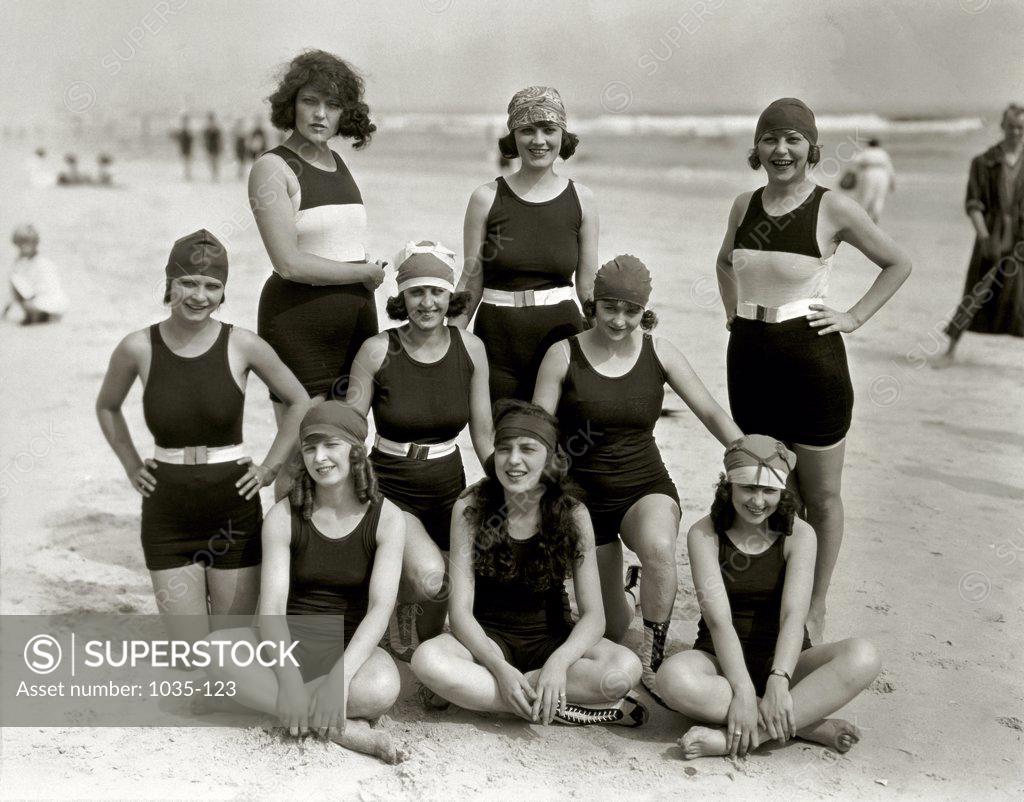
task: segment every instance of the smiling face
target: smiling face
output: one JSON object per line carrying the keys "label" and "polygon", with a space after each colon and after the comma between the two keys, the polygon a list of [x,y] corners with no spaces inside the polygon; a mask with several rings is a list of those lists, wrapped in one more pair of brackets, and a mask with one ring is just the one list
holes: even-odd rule
{"label": "smiling face", "polygon": [[559,155],[562,141],[562,129],[552,123],[533,123],[516,128],[514,133],[517,150],[524,166],[528,166],[535,169],[540,169],[552,166]]}
{"label": "smiling face", "polygon": [[595,328],[614,341],[619,341],[629,336],[641,324],[644,308],[629,302],[612,299],[600,299],[595,302],[595,314],[594,318]]}
{"label": "smiling face", "polygon": [[329,487],[347,481],[351,473],[350,453],[352,445],[338,436],[314,435],[305,439],[301,446],[301,455],[307,471],[318,486]]}
{"label": "smiling face", "polygon": [[776,130],[765,133],[757,144],[757,154],[770,179],[786,182],[803,177],[806,170],[811,144],[801,133],[791,130]]}
{"label": "smiling face", "polygon": [[758,525],[766,521],[777,509],[781,498],[781,489],[759,485],[732,483],[731,488],[732,503],[738,517],[749,524]]}
{"label": "smiling face", "polygon": [[312,143],[325,145],[338,131],[342,108],[340,101],[331,95],[308,85],[297,91],[295,102],[295,131]]}
{"label": "smiling face", "polygon": [[443,325],[450,301],[452,293],[442,288],[430,286],[418,286],[405,289],[402,294],[403,299],[410,323],[422,330],[431,330]]}
{"label": "smiling face", "polygon": [[192,323],[204,321],[222,303],[224,296],[224,282],[212,277],[201,275],[177,277],[171,280],[169,298],[172,314]]}
{"label": "smiling face", "polygon": [[497,478],[505,490],[514,493],[522,493],[530,491],[539,486],[548,458],[548,451],[544,444],[534,438],[523,436],[502,439],[495,446],[494,461]]}

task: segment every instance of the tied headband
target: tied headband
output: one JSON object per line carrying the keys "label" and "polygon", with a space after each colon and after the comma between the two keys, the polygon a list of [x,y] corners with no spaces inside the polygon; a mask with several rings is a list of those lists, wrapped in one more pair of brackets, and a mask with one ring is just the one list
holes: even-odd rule
{"label": "tied headband", "polygon": [[455,253],[443,246],[440,242],[422,241],[417,243],[410,241],[395,257],[394,264],[398,265],[398,293],[412,287],[423,286],[433,286],[455,293],[455,278],[454,273]]}
{"label": "tied headband", "polygon": [[510,413],[503,417],[496,427],[495,434],[495,442],[514,437],[524,436],[537,440],[546,446],[550,452],[555,452],[557,439],[557,432],[554,426],[545,420],[534,415],[519,413]]}
{"label": "tied headband", "polygon": [[300,423],[300,442],[313,435],[336,436],[353,445],[364,445],[368,432],[367,418],[354,408],[337,401],[329,400],[322,402],[308,411]]}
{"label": "tied headband", "polygon": [[796,455],[780,442],[764,435],[748,435],[734,442],[727,448],[724,460],[728,481],[738,484],[758,485],[785,490],[787,477],[796,465]]}
{"label": "tied headband", "polygon": [[554,87],[530,86],[515,93],[508,105],[507,111],[508,115],[507,126],[509,131],[513,131],[517,128],[534,123],[552,123],[566,131],[566,112],[560,95]]}

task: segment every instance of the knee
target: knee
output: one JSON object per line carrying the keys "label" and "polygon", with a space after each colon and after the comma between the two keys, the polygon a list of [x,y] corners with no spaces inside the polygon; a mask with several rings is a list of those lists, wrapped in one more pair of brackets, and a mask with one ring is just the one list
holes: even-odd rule
{"label": "knee", "polygon": [[360,707],[368,711],[367,718],[374,718],[388,711],[397,701],[401,688],[401,681],[397,667],[392,659],[385,654],[380,654],[381,659],[374,659],[371,666],[366,664],[356,674],[360,681],[356,690],[359,696]]}
{"label": "knee", "polygon": [[675,566],[675,554],[677,538],[677,532],[665,529],[661,531],[653,531],[645,532],[639,540],[638,547],[636,552],[642,564],[646,571],[663,566]]}
{"label": "knee", "polygon": [[806,489],[802,494],[803,500],[807,507],[820,513],[826,513],[841,509],[842,502],[840,485],[836,483],[828,483],[811,491]]}
{"label": "knee", "polygon": [[413,653],[410,663],[410,667],[414,675],[421,681],[429,685],[435,683],[436,679],[445,677],[448,673],[446,669],[444,651],[438,638],[432,638],[420,644]]}
{"label": "knee", "polygon": [[861,688],[867,687],[879,674],[882,666],[880,653],[873,643],[863,638],[852,638],[845,641],[842,653],[842,668],[850,683]]}
{"label": "knee", "polygon": [[422,564],[415,567],[410,571],[407,579],[409,588],[416,601],[440,601],[445,598],[447,581],[444,562],[439,556],[438,559],[426,561]]}
{"label": "knee", "polygon": [[685,653],[680,653],[665,660],[657,672],[655,682],[657,692],[671,708],[684,712],[692,708],[695,700],[699,699],[705,688],[701,681],[702,677],[693,668],[685,657]]}
{"label": "knee", "polygon": [[610,681],[614,676],[624,686],[620,698],[640,681],[642,673],[642,667],[640,659],[635,653],[625,647],[619,646],[608,660],[607,675]]}

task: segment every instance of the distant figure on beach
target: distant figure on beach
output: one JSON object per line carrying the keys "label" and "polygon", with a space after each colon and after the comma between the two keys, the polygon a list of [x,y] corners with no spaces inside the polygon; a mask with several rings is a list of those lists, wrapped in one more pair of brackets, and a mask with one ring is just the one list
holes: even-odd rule
{"label": "distant figure on beach", "polygon": [[261,121],[258,117],[248,136],[247,144],[249,161],[254,161],[260,157],[267,149],[267,137]]}
{"label": "distant figure on beach", "polygon": [[[165,304],[171,308],[165,320],[127,335],[114,350],[95,405],[100,426],[134,490],[142,496],[141,543],[158,607],[171,638],[192,641],[205,637],[212,627],[206,615],[246,615],[255,612],[260,579],[262,511],[259,490],[271,484],[296,447],[299,423],[310,404],[300,384],[265,342],[249,331],[212,318],[223,302],[229,263],[223,244],[211,233],[201,229],[174,242],[165,269]],[[245,388],[250,371],[282,398],[281,422],[266,457],[259,463],[246,454],[243,438]],[[143,459],[137,451],[121,407],[137,377],[143,386],[141,409],[155,444],[152,459]]]}
{"label": "distant figure on beach", "polygon": [[[697,722],[678,741],[685,759],[728,755],[741,757],[771,739],[781,744],[796,737],[846,753],[860,738],[860,728],[845,720],[825,718],[849,703],[877,677],[881,667],[877,649],[865,639],[851,638],[835,643],[812,645],[805,628],[815,570],[816,539],[811,526],[795,517],[796,500],[785,484],[798,459],[784,444],[764,435],[748,435],[727,447],[724,467],[709,514],[693,525],[688,532],[688,553],[701,614],[694,646],[667,659],[656,676],[658,691],[669,707]],[[762,395],[774,392],[772,384],[763,386]]]}
{"label": "distant figure on beach", "polygon": [[45,148],[40,147],[35,149],[33,155],[25,162],[30,184],[36,188],[52,187],[56,182],[56,177],[53,166],[49,162],[47,152]]}
{"label": "distant figure on beach", "polygon": [[64,167],[57,177],[57,184],[61,186],[76,186],[87,182],[87,178],[80,170],[78,163],[78,157],[73,153],[69,153],[64,155]]}
{"label": "distant figure on beach", "polygon": [[567,130],[566,109],[556,88],[533,85],[515,93],[507,107],[507,134],[497,141],[499,152],[508,158],[519,157],[519,170],[478,187],[471,196],[464,221],[464,269],[457,289],[471,294],[466,310],[452,324],[465,328],[476,313],[473,332],[485,342],[490,366],[491,401],[510,397],[531,400],[540,363],[551,345],[586,328],[579,306],[590,297],[597,268],[599,221],[591,190],[554,172],[555,160],[573,156],[580,139]]}
{"label": "distant figure on beach", "polygon": [[[853,199],[818,185],[808,173],[821,158],[814,113],[798,98],[782,98],[771,103],[759,116],[748,161],[752,169],[766,169],[768,185],[739,195],[732,206],[717,263],[718,281],[730,334],[727,357],[728,390],[733,418],[745,433],[764,433],[786,443],[800,458],[795,482],[806,508],[806,515],[818,538],[817,564],[807,624],[812,642],[820,642],[824,631],[827,593],[843,537],[844,511],[840,492],[845,452],[845,438],[852,419],[853,392],[842,335],[859,330],[893,295],[912,272],[909,258]],[[842,242],[849,242],[881,270],[868,290],[848,311],[833,309],[824,304],[835,254]]]}
{"label": "distant figure on beach", "polygon": [[[379,332],[374,292],[384,279],[384,262],[370,260],[365,251],[366,213],[358,186],[341,157],[328,146],[334,136],[354,139],[353,148],[365,147],[376,129],[363,98],[363,80],[347,62],[324,51],[310,50],[293,59],[270,98],[272,124],[290,133],[283,143],[258,157],[249,175],[249,201],[273,270],[261,291],[257,330],[298,378],[310,397],[344,399],[353,358],[365,340]],[[281,413],[280,399],[272,393],[276,415]]]}
{"label": "distant figure on beach", "polygon": [[183,163],[184,175],[186,181],[190,181],[192,176],[191,174],[192,154],[194,135],[191,129],[191,122],[188,114],[183,114],[180,123],[180,127],[172,132],[171,137],[177,142],[181,158]]}
{"label": "distant figure on beach", "polygon": [[242,179],[245,175],[245,170],[249,160],[248,136],[245,127],[245,121],[239,118],[235,122],[232,129],[232,135],[234,154],[236,162],[237,178]]}
{"label": "distant figure on beach", "polygon": [[16,320],[24,325],[58,321],[67,309],[67,301],[55,264],[38,253],[40,237],[34,226],[27,224],[14,229],[11,240],[18,250],[18,255],[10,267],[9,280],[10,300],[5,303],[2,318]]}
{"label": "distant figure on beach", "polygon": [[203,131],[203,142],[209,163],[212,180],[216,182],[219,178],[219,164],[223,146],[223,132],[216,120],[216,115],[212,111],[208,113],[206,126]]}
{"label": "distant figure on beach", "polygon": [[112,168],[113,159],[109,154],[101,153],[97,157],[97,174],[96,183],[101,186],[113,186],[114,182]]}
{"label": "distant figure on beach", "polygon": [[880,141],[876,138],[871,138],[867,145],[855,158],[852,166],[855,177],[855,183],[852,193],[854,198],[865,210],[873,222],[878,223],[888,194],[895,189],[895,172],[890,156],[881,146]]}
{"label": "distant figure on beach", "polygon": [[1024,338],[1024,197],[1024,105],[1012,104],[1004,112],[1002,119],[1003,140],[971,160],[965,208],[976,234],[962,299],[946,330],[949,340],[948,350],[932,364],[937,368],[952,365],[957,347],[965,330],[982,334],[1005,334]]}

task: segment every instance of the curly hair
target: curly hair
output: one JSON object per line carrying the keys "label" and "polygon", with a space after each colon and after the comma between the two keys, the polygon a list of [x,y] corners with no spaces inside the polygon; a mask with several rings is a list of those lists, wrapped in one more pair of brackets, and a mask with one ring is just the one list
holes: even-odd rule
{"label": "curly hair", "polygon": [[[714,530],[722,538],[734,523],[736,513],[732,501],[732,486],[724,473],[721,473],[715,489],[715,496],[710,509],[710,516]],[[778,532],[786,536],[791,535],[796,511],[796,498],[790,490],[782,490],[776,510],[769,517],[767,523],[770,531]]]}
{"label": "curly hair", "polygon": [[[807,161],[808,165],[812,166],[818,164],[821,159],[821,146],[816,144],[811,144],[809,150]],[[757,154],[756,146],[748,152],[747,162],[751,169],[756,170],[760,169],[762,165],[761,161]]]}
{"label": "curly hair", "polygon": [[330,96],[341,104],[341,115],[336,135],[354,139],[353,148],[359,149],[368,144],[377,127],[369,119],[369,108],[363,100],[364,82],[359,73],[345,61],[325,51],[312,49],[304,51],[294,58],[285,70],[275,91],[267,98],[271,106],[271,123],[280,130],[292,130],[295,126],[295,103],[298,92],[307,86]]}
{"label": "curly hair", "polygon": [[[400,321],[407,320],[409,316],[403,296],[403,292],[387,299],[385,310],[389,318]],[[457,292],[451,294],[445,317],[452,318],[463,314],[469,302],[470,292]]]}
{"label": "curly hair", "polygon": [[[559,584],[572,574],[573,565],[580,557],[579,542],[580,534],[575,517],[581,503],[579,490],[568,478],[568,459],[557,449],[550,453],[541,478],[545,491],[540,501],[540,531],[535,535],[539,548],[538,558],[525,565],[515,563],[512,542],[507,525],[509,506],[502,486],[496,475],[493,455],[486,460],[484,466],[485,478],[465,491],[463,497],[470,499],[463,514],[473,533],[473,564],[476,574],[501,580],[522,580],[532,589],[541,591]],[[495,405],[495,425],[510,412],[531,414],[551,422],[556,420],[539,406],[513,399],[501,399]]]}
{"label": "curly hair", "polygon": [[[520,158],[516,144],[514,130],[504,136],[498,139],[498,148],[501,156],[507,159],[513,159]],[[576,134],[563,130],[561,143],[559,151],[559,156],[564,160],[571,158],[574,154],[579,144],[579,138]]]}
{"label": "curly hair", "polygon": [[[288,467],[292,480],[292,484],[288,497],[292,510],[300,512],[303,520],[309,521],[313,511],[316,483],[306,469],[300,449],[292,458]],[[352,479],[355,489],[356,496],[360,502],[378,501],[381,495],[376,476],[369,459],[366,447],[362,445],[352,445],[349,457]]]}
{"label": "curly hair", "polygon": [[[641,317],[640,325],[641,329],[648,332],[654,329],[658,323],[658,318],[656,313],[650,309],[645,309]],[[596,315],[596,301],[592,299],[587,299],[583,304],[583,314],[588,319],[593,320]],[[633,303],[628,305],[635,306]],[[622,303],[630,303],[628,302],[619,302]]]}

